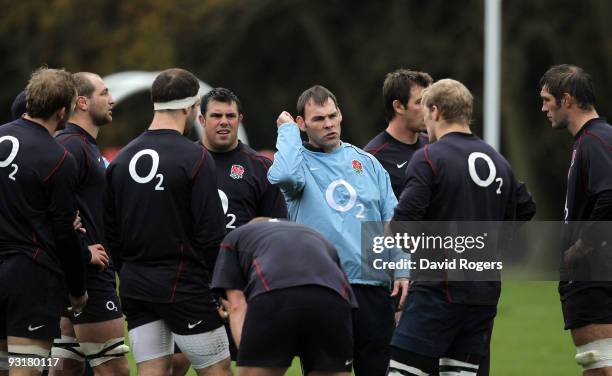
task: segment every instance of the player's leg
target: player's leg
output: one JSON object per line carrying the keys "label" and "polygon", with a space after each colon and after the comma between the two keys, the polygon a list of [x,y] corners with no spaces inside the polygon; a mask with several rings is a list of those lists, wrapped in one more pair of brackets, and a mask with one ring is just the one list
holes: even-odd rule
{"label": "player's leg", "polygon": [[204,291],[202,296],[197,297],[175,303],[161,304],[156,308],[161,316],[172,332],[175,342],[187,358],[198,375],[231,375],[229,355],[229,347],[226,333],[214,303],[214,299],[209,291]]}
{"label": "player's leg", "polygon": [[562,306],[565,328],[571,330],[572,339],[576,348],[576,360],[583,368],[583,376],[612,375],[612,286],[604,286],[598,285],[585,288],[570,294],[562,294]]}
{"label": "player's leg", "polygon": [[40,266],[26,256],[16,255],[4,260],[0,265],[0,290],[7,294],[3,299],[5,311],[5,315],[7,346],[9,357],[9,375],[39,375],[49,360],[51,346],[53,339],[60,336],[60,329],[59,325],[61,313],[68,304],[67,294],[62,280],[52,272]]}
{"label": "player's leg", "polygon": [[583,376],[612,376],[612,324],[590,324],[577,328],[571,330],[572,336],[576,349],[576,360],[583,368]]}
{"label": "player's leg", "polygon": [[284,374],[298,351],[298,336],[300,323],[291,303],[296,294],[292,294],[293,288],[287,288],[264,293],[249,300],[248,304],[239,345],[237,363],[237,375],[275,376]]}
{"label": "player's leg", "polygon": [[494,319],[498,310],[495,305],[487,305],[479,306],[465,305],[463,308],[465,313],[461,329],[457,334],[446,353],[440,360],[439,365],[439,370],[440,376],[477,376],[480,364],[485,355],[489,353],[490,333],[492,333]]}
{"label": "player's leg", "polygon": [[395,325],[393,301],[387,288],[378,286],[351,285],[360,308],[353,313],[354,351],[354,371],[357,376],[372,376],[385,375],[390,357],[390,343]]}
{"label": "player's leg", "polygon": [[276,368],[254,367],[238,367],[237,372],[237,376],[283,376],[288,368]]}
{"label": "player's leg", "polygon": [[191,365],[188,358],[181,351],[175,343],[175,350],[172,359],[172,376],[185,376],[188,371]]}
{"label": "player's leg", "polygon": [[392,347],[392,351],[391,360],[389,365],[388,376],[421,376],[438,375],[438,359],[431,357],[422,355],[396,347]]}
{"label": "player's leg", "polygon": [[[6,337],[6,305],[6,294],[0,291],[0,376],[8,376],[8,351]],[[1,266],[3,261],[0,257],[0,272],[2,271]],[[1,276],[0,278],[0,288],[3,288]]]}
{"label": "player's leg", "polygon": [[59,357],[59,362],[49,370],[49,376],[79,376],[83,374],[85,367],[85,358],[79,349],[79,347],[74,330],[74,328],[68,317],[63,316],[60,321],[61,339],[55,339],[51,353],[53,357]]}
{"label": "player's leg", "polygon": [[406,375],[414,376],[437,375],[439,358],[446,354],[457,335],[461,330],[466,312],[463,306],[449,303],[434,292],[426,292],[412,289],[408,296],[404,310],[391,342],[391,360],[389,364],[389,375],[395,376]]}
{"label": "player's leg", "polygon": [[231,375],[231,362],[229,354],[229,345],[227,339],[227,335],[223,326],[210,331],[196,334],[184,335],[174,333],[175,340],[186,356],[194,369],[199,376],[203,376],[207,375],[214,376],[227,376]]}
{"label": "player's leg", "polygon": [[103,283],[97,285],[105,288],[91,289],[87,306],[80,315],[71,314],[71,318],[79,345],[79,352],[86,357],[89,365],[93,370],[93,375],[129,375],[129,369],[125,354],[129,351],[129,347],[125,344],[124,321],[120,302],[112,282],[107,285]]}
{"label": "player's leg", "polygon": [[[48,359],[52,343],[52,339],[38,339],[9,336],[7,339],[7,345],[9,356],[9,376],[36,376],[41,374],[43,367],[34,365],[39,364]],[[28,362],[30,360],[33,362],[34,366],[30,366]]]}
{"label": "player's leg", "polygon": [[132,352],[137,366],[137,374],[149,376],[169,376],[171,371],[171,359],[174,347],[173,336],[170,330],[162,320],[157,320],[130,329],[129,334]]}
{"label": "player's leg", "polygon": [[301,360],[304,372],[307,376],[350,375],[353,363],[353,335],[352,314],[351,305],[336,292],[328,288],[316,286],[301,286],[295,288],[294,304],[297,308],[300,316],[296,322],[298,326],[298,354]]}
{"label": "player's leg", "polygon": [[[4,339],[0,339],[0,376],[7,376],[8,374],[8,354],[7,341]],[[0,322],[1,324],[3,327],[5,320],[1,321]],[[5,338],[4,336],[0,334],[1,338]]]}
{"label": "player's leg", "polygon": [[74,325],[78,341],[83,352],[88,358],[90,364],[96,376],[129,375],[129,368],[125,354],[130,350],[124,343],[124,319],[120,317],[112,320]]}
{"label": "player's leg", "polygon": [[174,341],[172,333],[168,327],[160,317],[154,304],[133,299],[122,297],[121,301],[123,309],[128,325],[128,334],[130,341],[131,352],[137,365],[137,375],[158,376],[169,376],[171,371],[171,357],[174,351]]}
{"label": "player's leg", "polygon": [[173,333],[175,342],[187,358],[198,375],[217,375],[222,376],[231,375],[229,347],[226,333],[219,316],[212,296],[207,292],[204,296],[175,303],[165,304],[160,307],[160,313]]}

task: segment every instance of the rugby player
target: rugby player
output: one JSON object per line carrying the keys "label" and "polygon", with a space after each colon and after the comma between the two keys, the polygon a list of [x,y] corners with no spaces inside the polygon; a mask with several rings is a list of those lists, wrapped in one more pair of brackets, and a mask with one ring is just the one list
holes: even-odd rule
{"label": "rugby player", "polygon": [[609,281],[611,273],[609,256],[612,252],[608,226],[612,220],[612,128],[606,120],[599,117],[596,109],[592,78],[582,68],[571,65],[558,65],[550,68],[542,77],[540,82],[542,105],[541,111],[545,113],[553,129],[567,129],[574,139],[573,150],[569,169],[562,236],[564,254],[559,285],[565,329],[570,330],[576,350],[576,360],[583,368],[585,376],[612,375],[612,285]]}
{"label": "rugby player", "polygon": [[383,95],[385,115],[388,124],[385,130],[381,132],[365,146],[364,150],[375,156],[389,174],[395,196],[398,200],[406,180],[406,167],[415,151],[423,147],[427,142],[427,136],[421,133],[426,131],[422,111],[421,101],[422,91],[433,82],[430,75],[426,73],[404,69],[400,69],[386,74],[383,86]]}
{"label": "rugby player", "polygon": [[291,363],[294,356],[300,356],[306,375],[329,376],[350,376],[353,353],[353,341],[351,321],[351,307],[355,307],[355,301],[335,249],[320,233],[308,227],[296,223],[260,217],[232,232],[224,239],[213,277],[212,288],[224,290],[229,300],[231,329],[235,342],[239,347],[237,364],[238,375],[283,375]]}
{"label": "rugby player", "polygon": [[[226,228],[229,232],[256,217],[287,218],[287,210],[283,195],[278,188],[268,182],[266,174],[272,162],[267,158],[261,155],[238,139],[238,129],[243,117],[242,106],[238,97],[232,92],[225,88],[214,88],[203,96],[201,103],[201,113],[198,118],[203,130],[202,144],[210,153],[215,161],[216,167],[218,188],[226,220]],[[189,365],[178,354],[173,357],[173,376],[185,375]],[[232,360],[236,360],[236,347],[226,324]],[[226,314],[223,310],[222,315]]]}
{"label": "rugby player", "polygon": [[42,369],[35,367],[47,365],[52,339],[60,336],[59,317],[70,301],[72,312],[81,312],[87,300],[85,285],[85,265],[78,236],[72,225],[77,212],[76,201],[77,172],[75,160],[65,148],[56,143],[52,136],[58,130],[64,127],[75,104],[76,90],[73,76],[64,70],[41,68],[33,72],[26,88],[26,113],[20,118],[0,128],[0,239],[0,370],[11,364],[10,375],[38,375]]}
{"label": "rugby player", "polygon": [[[525,187],[515,179],[509,163],[489,145],[472,134],[469,126],[473,105],[473,97],[464,85],[455,80],[443,79],[425,89],[422,100],[425,121],[430,143],[414,154],[407,169],[407,182],[393,217],[393,221],[498,221],[529,220],[535,213],[535,205]],[[476,376],[481,360],[487,353],[500,290],[500,281],[448,281],[443,279],[428,281],[417,280],[412,282],[406,306],[392,340],[392,358],[389,368],[389,375],[417,376],[437,374],[452,375]]]}
{"label": "rugby player", "polygon": [[259,154],[247,145],[243,144],[238,138],[238,128],[243,118],[241,103],[237,96],[226,88],[215,88],[203,96],[201,104],[201,114],[198,119],[204,130],[202,142],[204,146],[211,154],[215,161],[217,172],[217,181],[226,219],[226,228],[228,232],[246,223],[256,217],[287,218],[287,210],[284,198],[278,187],[270,184],[267,179],[267,172],[272,163],[269,159]]}
{"label": "rugby player", "polygon": [[217,189],[214,161],[206,150],[183,136],[195,121],[199,104],[199,84],[197,78],[188,71],[174,68],[161,72],[153,82],[151,93],[154,109],[154,116],[149,128],[123,148],[107,169],[107,186],[105,204],[105,225],[108,248],[115,264],[120,270],[120,288],[121,302],[127,320],[131,347],[140,375],[170,375],[175,340],[199,375],[227,375],[231,373],[227,336],[209,288],[210,279],[221,241],[225,234],[225,221]]}
{"label": "rugby player", "polygon": [[67,149],[77,162],[78,174],[77,203],[83,226],[86,230],[84,237],[84,256],[89,265],[87,272],[88,306],[80,313],[71,312],[67,317],[63,317],[61,322],[62,338],[56,340],[52,354],[62,358],[61,364],[52,369],[51,375],[82,375],[84,366],[83,362],[87,360],[97,375],[128,375],[130,371],[124,354],[129,350],[124,344],[124,323],[120,303],[116,293],[115,272],[112,262],[105,251],[103,215],[103,204],[105,185],[105,173],[107,162],[101,154],[95,141],[101,128],[112,121],[113,98],[100,76],[93,73],[80,72],[73,74],[77,89],[77,99],[75,109],[66,128],[56,135],[56,140]]}
{"label": "rugby player", "polygon": [[[327,88],[317,85],[304,91],[298,99],[296,120],[285,110],[277,119],[278,135],[274,162],[268,172],[268,181],[279,186],[285,197],[291,220],[311,227],[322,233],[338,250],[343,269],[347,274],[359,306],[353,317],[354,339],[354,368],[356,375],[378,376],[385,375],[390,355],[389,343],[395,326],[394,318],[393,297],[400,294],[400,306],[405,299],[408,283],[406,277],[409,271],[397,269],[394,276],[387,274],[376,276],[362,263],[361,232],[362,222],[369,221],[379,222],[389,220],[397,203],[387,172],[373,156],[354,146],[340,141],[342,115],[335,96]],[[300,131],[307,133],[308,142],[301,144]],[[390,256],[398,260],[404,256],[399,250]],[[391,295],[389,289],[391,282],[394,286]]]}

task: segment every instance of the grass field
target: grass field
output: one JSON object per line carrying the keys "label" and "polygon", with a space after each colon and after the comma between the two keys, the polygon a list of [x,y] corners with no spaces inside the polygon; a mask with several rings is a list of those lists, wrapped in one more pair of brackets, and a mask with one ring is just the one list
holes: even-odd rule
{"label": "grass field", "polygon": [[[568,332],[563,331],[563,324],[559,300],[555,282],[506,282],[503,286],[501,299],[495,324],[492,343],[491,376],[573,376],[581,374],[581,370],[576,364],[573,358],[575,351]],[[299,364],[296,359],[286,375],[294,376],[301,375]],[[133,359],[129,357],[132,374],[136,374]],[[189,375],[195,375],[194,371],[190,371]]]}

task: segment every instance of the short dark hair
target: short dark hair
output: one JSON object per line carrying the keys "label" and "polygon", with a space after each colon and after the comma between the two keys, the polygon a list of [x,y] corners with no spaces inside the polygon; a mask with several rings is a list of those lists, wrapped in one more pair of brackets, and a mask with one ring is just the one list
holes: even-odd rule
{"label": "short dark hair", "polygon": [[303,92],[298,99],[297,104],[297,115],[303,117],[306,104],[311,101],[317,105],[325,105],[330,97],[338,108],[338,103],[336,98],[333,93],[326,88],[320,85],[316,85],[308,89]]}
{"label": "short dark hair", "polygon": [[94,73],[84,72],[73,73],[73,78],[74,78],[77,90],[77,95],[86,97],[91,98],[95,88],[91,80],[91,75],[95,75]]}
{"label": "short dark hair", "polygon": [[591,76],[578,66],[566,64],[554,66],[547,70],[540,80],[540,89],[545,88],[555,99],[558,106],[561,102],[564,93],[567,93],[575,99],[577,104],[580,109],[585,110],[591,109],[595,103],[595,97],[592,80]]}
{"label": "short dark hair", "polygon": [[434,81],[428,73],[403,69],[398,69],[398,70],[388,73],[385,78],[382,88],[386,121],[389,122],[394,118],[395,112],[393,105],[394,100],[397,100],[404,105],[406,105],[410,99],[410,91],[413,86],[418,86],[427,87]]}
{"label": "short dark hair", "polygon": [[212,101],[230,104],[234,102],[237,104],[238,114],[242,114],[242,108],[241,103],[239,99],[233,92],[226,88],[218,87],[211,90],[202,97],[201,105],[201,113],[206,115],[207,108],[207,104]]}
{"label": "short dark hair", "polygon": [[25,113],[26,111],[26,93],[25,91],[21,91],[15,98],[11,106],[11,120],[15,120],[21,117],[21,115]]}
{"label": "short dark hair", "polygon": [[182,99],[194,96],[199,92],[199,81],[192,73],[186,70],[178,68],[173,68],[162,71],[155,79],[152,85],[151,94],[152,103],[166,102],[179,99]]}
{"label": "short dark hair", "polygon": [[57,111],[65,108],[68,116],[72,108],[72,102],[76,93],[76,86],[72,75],[64,69],[52,69],[45,67],[41,67],[33,72],[26,88],[26,111],[29,116],[35,118],[48,119]]}

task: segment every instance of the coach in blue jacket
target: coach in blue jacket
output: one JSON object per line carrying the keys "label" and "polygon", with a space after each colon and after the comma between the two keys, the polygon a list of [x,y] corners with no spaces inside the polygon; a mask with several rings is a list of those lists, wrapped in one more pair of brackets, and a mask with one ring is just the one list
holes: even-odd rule
{"label": "coach in blue jacket", "polygon": [[[340,140],[342,115],[335,96],[327,88],[317,85],[302,93],[298,100],[296,120],[287,112],[282,112],[277,120],[278,131],[276,159],[267,174],[270,183],[279,185],[286,199],[290,219],[309,226],[321,232],[337,249],[343,268],[347,275],[360,307],[353,316],[354,344],[354,368],[356,375],[376,376],[385,374],[390,356],[389,344],[394,327],[394,312],[392,296],[400,294],[402,306],[408,286],[408,270],[396,270],[393,276],[373,273],[363,262],[367,249],[362,252],[361,239],[362,222],[371,221],[381,222],[391,219],[397,201],[393,192],[388,174],[373,156],[354,146]],[[390,261],[398,261],[405,256],[396,249],[388,257]],[[307,133],[308,142],[302,143],[299,131]],[[388,293],[392,281],[394,291]]]}

